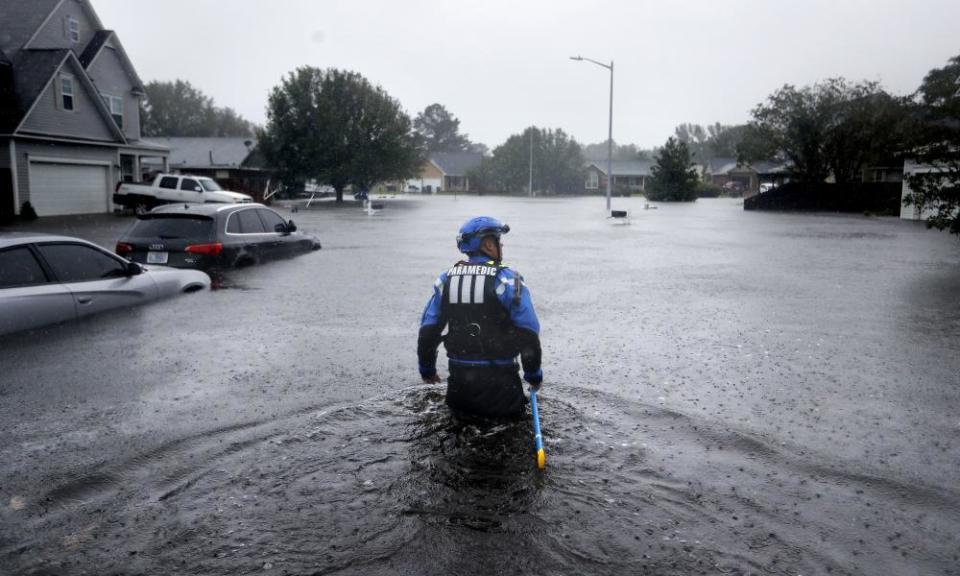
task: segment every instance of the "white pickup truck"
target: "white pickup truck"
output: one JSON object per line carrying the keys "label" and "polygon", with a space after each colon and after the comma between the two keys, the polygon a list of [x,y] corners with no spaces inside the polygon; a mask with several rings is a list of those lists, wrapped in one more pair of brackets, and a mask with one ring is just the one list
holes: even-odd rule
{"label": "white pickup truck", "polygon": [[158,174],[152,184],[138,184],[118,183],[113,196],[113,203],[133,209],[140,215],[158,205],[176,203],[246,203],[254,201],[250,195],[223,190],[212,178],[199,176],[170,174]]}

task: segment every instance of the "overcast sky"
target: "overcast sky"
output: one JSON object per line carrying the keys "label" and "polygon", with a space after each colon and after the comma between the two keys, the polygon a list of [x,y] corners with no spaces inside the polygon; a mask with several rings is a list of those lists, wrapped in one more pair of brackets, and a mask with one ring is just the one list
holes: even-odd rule
{"label": "overcast sky", "polygon": [[742,124],[754,106],[784,84],[806,85],[832,76],[879,81],[894,94],[913,93],[928,71],[960,53],[960,0],[741,0],[588,2],[584,1],[332,0],[91,0],[106,28],[115,29],[144,81],[185,79],[214,99],[218,106],[229,106],[253,122],[264,124],[267,95],[286,73],[302,65],[356,70],[399,100],[411,116],[437,101],[461,120],[461,131],[493,148],[528,125],[563,129],[585,144],[606,140],[609,75],[604,68],[567,59],[574,54],[615,63],[613,139],[646,147],[661,145],[680,122]]}

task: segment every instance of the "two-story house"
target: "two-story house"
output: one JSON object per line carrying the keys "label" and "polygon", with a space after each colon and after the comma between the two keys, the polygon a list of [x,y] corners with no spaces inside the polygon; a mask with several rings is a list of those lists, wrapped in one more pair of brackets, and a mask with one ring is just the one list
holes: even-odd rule
{"label": "two-story house", "polygon": [[141,158],[152,157],[165,166],[168,148],[141,140],[139,114],[141,100],[145,95],[144,87],[115,32],[104,28],[89,0],[0,0],[0,218],[19,212],[25,202],[29,202],[39,216],[107,212],[112,210],[112,193],[117,181],[139,179]]}

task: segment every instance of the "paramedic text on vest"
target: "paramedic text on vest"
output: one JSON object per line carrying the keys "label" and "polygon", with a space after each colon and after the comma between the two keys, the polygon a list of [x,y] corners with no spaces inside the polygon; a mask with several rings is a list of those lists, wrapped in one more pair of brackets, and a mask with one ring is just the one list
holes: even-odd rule
{"label": "paramedic text on vest", "polygon": [[478,217],[467,221],[461,228],[457,240],[458,249],[469,257],[467,261],[461,261],[439,276],[422,318],[418,341],[419,368],[422,379],[429,384],[442,381],[436,369],[437,348],[443,341],[449,361],[449,374],[446,399],[448,405],[456,411],[482,416],[506,417],[522,415],[526,401],[519,374],[518,355],[522,363],[524,380],[538,389],[542,382],[539,324],[529,290],[518,273],[503,265],[501,237],[510,227],[491,217]]}

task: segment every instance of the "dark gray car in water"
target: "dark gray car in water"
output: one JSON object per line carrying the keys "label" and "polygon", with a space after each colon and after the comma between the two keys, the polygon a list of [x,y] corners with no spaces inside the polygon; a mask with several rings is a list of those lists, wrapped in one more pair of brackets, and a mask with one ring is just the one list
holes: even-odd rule
{"label": "dark gray car in water", "polygon": [[137,222],[121,237],[116,246],[116,253],[139,263],[158,264],[180,268],[219,269],[256,264],[266,260],[284,258],[320,249],[320,241],[314,236],[300,233],[292,220],[287,221],[275,211],[260,204],[247,203],[231,205],[215,204],[182,204],[159,207],[138,217]]}
{"label": "dark gray car in water", "polygon": [[145,266],[127,261],[92,243],[76,238],[46,234],[4,233],[0,235],[0,335],[72,320],[108,310],[136,305],[160,298],[210,287],[210,279],[204,272],[171,269],[163,266]]}

